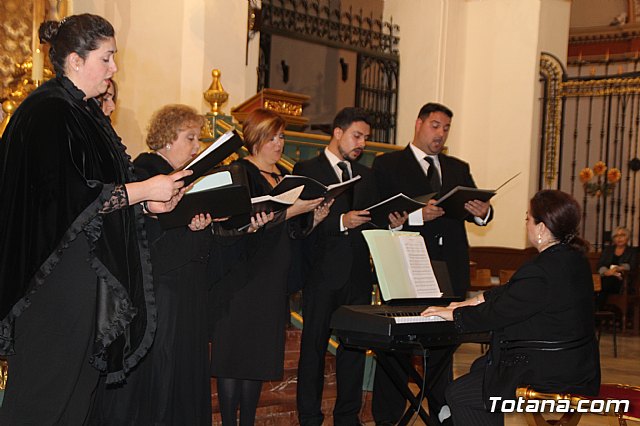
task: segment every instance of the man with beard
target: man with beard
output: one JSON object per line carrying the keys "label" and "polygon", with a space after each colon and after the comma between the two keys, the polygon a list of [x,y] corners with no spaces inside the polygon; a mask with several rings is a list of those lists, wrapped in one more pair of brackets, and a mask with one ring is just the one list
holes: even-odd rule
{"label": "man with beard", "polygon": [[[362,153],[370,133],[370,118],[364,110],[357,108],[345,108],[338,113],[333,122],[332,137],[327,147],[318,157],[297,163],[292,174],[308,176],[326,185],[337,183],[359,175],[361,180],[350,190],[335,199],[328,216],[313,232],[306,241],[309,271],[304,284],[302,309],[304,321],[298,370],[297,401],[299,421],[302,426],[320,425],[324,422],[321,407],[324,376],[325,356],[330,335],[330,320],[333,313],[339,306],[349,304],[370,304],[373,280],[368,248],[361,232],[370,220],[369,211],[361,210],[378,202],[375,179],[370,169],[355,162]],[[336,356],[337,397],[333,411],[334,425],[360,425],[358,416],[361,406],[365,353],[360,350],[345,348],[339,345]],[[401,226],[407,215],[392,214],[389,218],[391,227]]]}
{"label": "man with beard", "polygon": [[[404,150],[383,155],[375,159],[373,166],[380,195],[385,198],[401,192],[410,197],[436,192],[438,198],[457,186],[476,187],[467,163],[442,153],[450,129],[453,112],[445,106],[435,103],[428,103],[421,108],[415,124],[414,139]],[[469,272],[468,242],[465,226],[465,220],[484,227],[492,218],[492,209],[489,203],[478,200],[469,201],[464,205],[469,215],[463,220],[449,217],[443,209],[434,205],[434,199],[428,205],[410,215],[408,223],[402,230],[419,232],[425,240],[430,258],[446,262],[455,295],[464,298],[470,285]],[[373,413],[377,424],[395,424],[400,418],[405,408],[405,399],[394,387],[387,374],[378,368],[375,379],[373,402]],[[444,390],[452,378],[452,358],[446,354],[446,350],[430,350],[428,369],[434,370],[443,363],[447,364],[441,377],[427,376],[429,408],[432,418],[443,420],[449,417],[448,409],[442,410],[444,404]],[[408,362],[405,358],[399,362]]]}

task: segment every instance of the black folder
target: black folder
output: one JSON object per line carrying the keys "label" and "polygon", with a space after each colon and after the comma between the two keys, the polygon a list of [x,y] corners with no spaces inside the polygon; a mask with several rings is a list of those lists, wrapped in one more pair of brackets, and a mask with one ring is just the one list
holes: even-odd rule
{"label": "black folder", "polygon": [[209,213],[212,218],[218,218],[248,215],[252,209],[250,196],[247,185],[246,173],[243,167],[237,164],[215,168],[212,174],[228,172],[231,176],[232,183],[192,193],[188,191],[172,212],[158,214],[161,226],[165,229],[188,225],[195,215]]}
{"label": "black folder", "polygon": [[183,179],[185,186],[187,186],[213,169],[226,158],[242,147],[243,142],[234,128],[222,135],[192,161],[182,168],[193,170],[193,174]]}
{"label": "black folder", "polygon": [[285,175],[281,181],[271,191],[270,195],[278,195],[300,186],[304,185],[304,189],[299,198],[303,200],[311,200],[324,197],[326,201],[336,198],[343,193],[348,190],[360,180],[360,176],[356,176],[347,181],[326,186],[314,179],[306,176],[292,175]]}
{"label": "black folder", "polygon": [[408,197],[402,193],[399,193],[375,205],[364,209],[370,212],[371,220],[372,224],[380,228],[387,228],[389,225],[389,221],[388,217],[390,213],[396,212],[400,213],[405,212],[410,213],[425,206],[430,199],[434,197],[436,193],[429,194],[413,198]]}
{"label": "black folder", "polygon": [[226,229],[242,229],[250,224],[251,217],[252,217],[259,213],[275,213],[287,209],[299,198],[299,194],[302,192],[302,188],[299,186],[288,190],[293,193],[293,196],[284,193],[276,195],[269,194],[264,196],[255,197],[250,199],[251,206],[248,212],[244,214],[237,215],[222,223],[222,226]]}
{"label": "black folder", "polygon": [[463,220],[471,214],[464,207],[465,203],[472,200],[479,200],[485,202],[491,199],[496,194],[496,190],[487,190],[461,186],[457,186],[436,201],[436,205],[444,209],[446,216],[457,219]]}

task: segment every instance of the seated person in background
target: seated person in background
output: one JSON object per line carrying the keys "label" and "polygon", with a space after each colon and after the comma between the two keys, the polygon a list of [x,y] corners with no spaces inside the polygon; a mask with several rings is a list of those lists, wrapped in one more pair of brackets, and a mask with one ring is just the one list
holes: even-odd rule
{"label": "seated person in background", "polygon": [[598,264],[598,272],[601,276],[602,288],[598,294],[596,300],[596,309],[602,311],[610,294],[616,294],[620,293],[624,280],[624,275],[631,271],[635,271],[637,264],[636,252],[633,248],[629,246],[630,235],[630,231],[623,227],[617,227],[612,237],[614,243],[605,248],[600,257]]}
{"label": "seated person in background", "polygon": [[113,79],[109,79],[109,82],[107,90],[96,98],[98,101],[105,116],[110,117],[115,110],[115,103],[117,99],[117,85]]}
{"label": "seated person in background", "polygon": [[492,407],[491,397],[514,400],[517,386],[531,385],[536,391],[597,395],[600,383],[600,370],[598,346],[594,331],[593,304],[593,286],[590,266],[585,254],[588,244],[576,235],[581,216],[579,204],[568,194],[555,190],[542,190],[531,199],[526,225],[529,240],[540,254],[518,269],[509,282],[466,301],[452,304],[447,307],[428,307],[422,315],[437,315],[454,323],[459,332],[493,331],[490,351],[474,362],[469,373],[457,379],[447,387],[446,398],[455,425],[504,425],[504,417],[502,411],[490,412],[485,407]]}

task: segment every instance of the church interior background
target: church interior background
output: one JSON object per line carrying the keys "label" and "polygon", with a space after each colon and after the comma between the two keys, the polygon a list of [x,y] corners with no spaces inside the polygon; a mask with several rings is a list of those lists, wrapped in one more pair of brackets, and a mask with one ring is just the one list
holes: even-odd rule
{"label": "church interior background", "polygon": [[[351,0],[224,0],[171,2],[159,7],[152,1],[32,0],[5,0],[0,3],[0,101],[3,107],[1,132],[17,105],[37,86],[54,75],[44,47],[36,42],[35,29],[44,19],[60,19],[68,14],[88,12],[103,15],[114,24],[119,48],[117,81],[121,89],[113,122],[133,157],[143,150],[144,128],[152,112],[165,103],[186,103],[208,113],[209,129],[203,140],[207,143],[219,132],[236,125],[244,105],[264,88],[297,94],[292,99],[272,98],[273,107],[293,117],[284,157],[289,163],[314,154],[324,145],[333,114],[344,106],[356,105],[369,109],[375,116],[373,140],[364,161],[370,161],[378,153],[402,148],[411,139],[416,112],[422,104],[432,100],[452,106],[455,116],[448,152],[472,162],[477,185],[491,189],[519,171],[521,176],[495,196],[496,219],[485,229],[469,228],[472,259],[496,276],[499,269],[512,268],[531,254],[521,220],[530,196],[540,188],[558,188],[573,194],[584,207],[582,233],[594,246],[593,260],[618,225],[631,229],[633,246],[640,245],[640,0]],[[637,343],[622,342],[622,360],[637,357],[640,350]],[[212,107],[202,94],[213,89],[220,103]],[[640,310],[637,292],[633,310]],[[212,85],[212,69],[219,70]]]}

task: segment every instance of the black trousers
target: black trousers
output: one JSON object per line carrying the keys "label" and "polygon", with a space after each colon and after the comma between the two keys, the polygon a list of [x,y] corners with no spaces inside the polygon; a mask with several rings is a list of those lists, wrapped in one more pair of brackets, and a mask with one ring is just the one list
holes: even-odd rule
{"label": "black trousers", "polygon": [[87,262],[88,244],[84,234],[80,234],[63,253],[63,257],[43,285],[31,298],[31,304],[15,322],[15,355],[8,357],[8,379],[3,404],[0,410],[0,425],[62,425],[84,425],[92,404],[100,373],[88,363],[93,344],[97,279],[96,275]]}
{"label": "black trousers", "polygon": [[[323,286],[309,285],[303,289],[303,300],[302,304],[304,324],[302,333],[298,371],[297,396],[298,417],[302,426],[320,426],[324,418],[321,409],[325,364],[325,356],[331,331],[330,326],[331,315],[339,306],[347,304],[370,304],[370,293],[356,294],[347,283],[342,289],[328,289]],[[362,404],[362,390],[365,360],[364,350],[346,348],[340,345],[336,354],[336,367],[337,395],[333,413],[334,425],[359,425],[359,414]]]}
{"label": "black trousers", "polygon": [[[429,351],[429,357],[427,362],[426,383],[427,398],[429,406],[430,417],[434,420],[434,424],[439,424],[438,415],[445,402],[445,391],[453,378],[453,359],[451,351],[446,349],[434,349]],[[395,424],[401,419],[406,407],[406,399],[395,386],[387,372],[378,366],[375,373],[372,403],[372,413],[376,423]],[[411,358],[408,354],[396,353],[392,355],[399,364],[404,364],[407,369],[411,367]],[[429,373],[442,368],[443,374],[437,377]],[[399,377],[404,383],[408,383],[409,377],[405,373]]]}
{"label": "black trousers", "polygon": [[474,361],[468,374],[462,376],[449,385],[446,390],[446,401],[450,408],[454,425],[459,426],[465,426],[469,425],[480,426],[504,426],[504,415],[500,412],[492,413],[486,410],[483,398],[483,389],[484,373],[487,359],[483,356]]}

